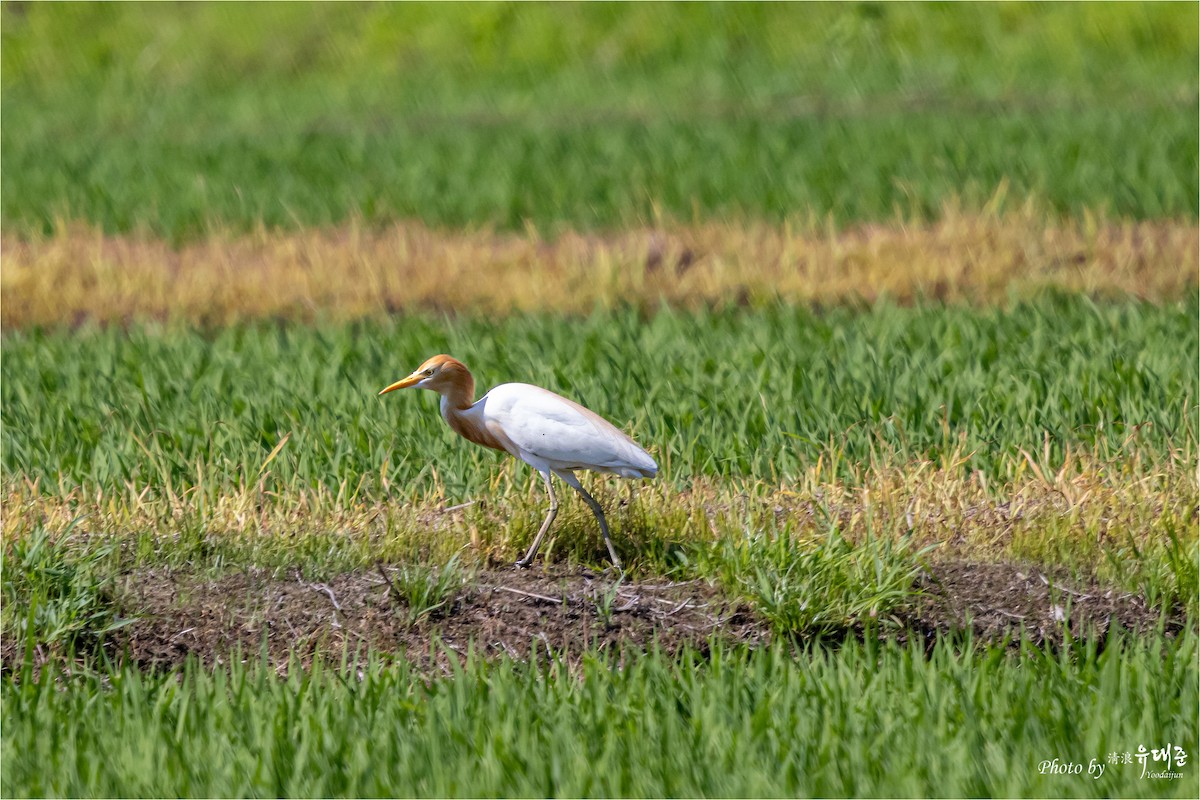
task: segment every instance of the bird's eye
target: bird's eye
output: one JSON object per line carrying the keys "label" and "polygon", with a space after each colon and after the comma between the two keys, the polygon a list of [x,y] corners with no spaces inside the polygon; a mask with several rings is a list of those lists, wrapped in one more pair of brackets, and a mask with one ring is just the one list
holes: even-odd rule
{"label": "bird's eye", "polygon": [[430,369],[425,370],[424,374],[427,376],[432,376],[434,373],[434,369],[430,368]]}

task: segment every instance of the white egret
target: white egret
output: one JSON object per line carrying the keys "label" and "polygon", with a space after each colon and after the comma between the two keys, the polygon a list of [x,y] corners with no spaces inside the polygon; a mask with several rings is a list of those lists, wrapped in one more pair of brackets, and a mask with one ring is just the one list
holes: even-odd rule
{"label": "white egret", "polygon": [[603,510],[598,502],[583,488],[573,471],[585,469],[631,478],[652,478],[659,469],[654,459],[620,430],[595,413],[570,400],[545,389],[524,383],[508,383],[497,386],[474,402],[475,381],[464,363],[444,354],[431,357],[407,377],[384,388],[379,395],[405,388],[424,388],[441,394],[441,415],[455,432],[474,443],[506,452],[528,464],[542,475],[550,500],[550,509],[527,554],[515,564],[528,568],[557,513],[558,503],[550,477],[552,473],[576,490],[588,504],[597,518],[614,567],[622,567],[612,543]]}

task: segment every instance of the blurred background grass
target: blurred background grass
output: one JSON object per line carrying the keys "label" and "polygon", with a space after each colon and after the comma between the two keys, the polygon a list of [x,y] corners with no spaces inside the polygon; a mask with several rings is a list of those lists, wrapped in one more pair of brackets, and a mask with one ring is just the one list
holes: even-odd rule
{"label": "blurred background grass", "polygon": [[8,230],[48,232],[64,219],[85,219],[112,231],[147,230],[179,241],[215,228],[331,224],[353,216],[380,222],[408,216],[441,225],[610,227],[666,218],[829,216],[838,221],[934,216],[952,197],[980,207],[1005,183],[1015,198],[1036,196],[1057,213],[1076,215],[1089,210],[1138,218],[1197,213],[1197,6],[1189,4],[978,5],[852,4],[555,4],[255,4],[53,5],[14,3],[3,6],[2,220]]}
{"label": "blurred background grass", "polygon": [[689,111],[695,101],[768,101],[804,95],[843,100],[925,92],[951,97],[1009,99],[1034,93],[1062,100],[1111,100],[1115,93],[1147,101],[1189,99],[1198,81],[1188,62],[1195,59],[1197,9],[1189,4],[908,4],[566,3],[308,4],[4,4],[4,85],[52,92],[86,85],[93,89],[217,92],[326,88],[362,93],[393,108],[418,108],[428,103],[435,112],[469,109],[479,103],[524,112],[524,103],[553,98],[577,105],[665,110],[659,91],[673,90],[676,111]]}

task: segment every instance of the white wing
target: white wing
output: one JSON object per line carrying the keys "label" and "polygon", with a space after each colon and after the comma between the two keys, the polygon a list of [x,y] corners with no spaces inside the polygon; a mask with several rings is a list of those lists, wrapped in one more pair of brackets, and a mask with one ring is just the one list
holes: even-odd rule
{"label": "white wing", "polygon": [[551,468],[565,470],[586,469],[617,474],[626,477],[652,477],[659,469],[653,458],[618,429],[598,415],[574,402],[542,388],[526,384],[512,383],[494,387],[478,404],[482,420],[489,429],[498,428],[519,451],[519,456],[537,467],[527,456],[544,462]]}

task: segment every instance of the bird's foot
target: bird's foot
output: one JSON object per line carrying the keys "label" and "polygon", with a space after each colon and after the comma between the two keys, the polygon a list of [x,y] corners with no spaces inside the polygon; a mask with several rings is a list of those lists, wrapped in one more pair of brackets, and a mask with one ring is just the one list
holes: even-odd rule
{"label": "bird's foot", "polygon": [[515,562],[514,566],[519,569],[526,569],[530,567],[532,561],[525,559],[520,559]]}

